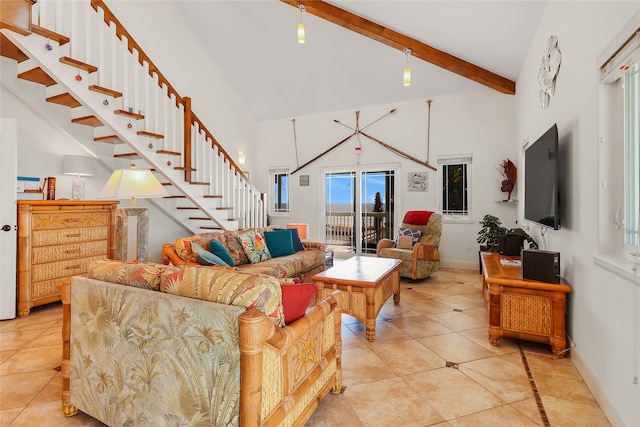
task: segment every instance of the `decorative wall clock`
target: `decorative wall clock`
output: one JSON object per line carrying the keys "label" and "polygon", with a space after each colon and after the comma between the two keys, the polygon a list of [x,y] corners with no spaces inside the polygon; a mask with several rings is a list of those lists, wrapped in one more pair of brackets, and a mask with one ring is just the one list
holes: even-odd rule
{"label": "decorative wall clock", "polygon": [[551,35],[545,46],[545,51],[542,58],[537,78],[540,88],[539,98],[541,107],[547,110],[550,99],[553,95],[555,90],[555,82],[560,66],[562,56],[558,46],[558,40],[557,36]]}

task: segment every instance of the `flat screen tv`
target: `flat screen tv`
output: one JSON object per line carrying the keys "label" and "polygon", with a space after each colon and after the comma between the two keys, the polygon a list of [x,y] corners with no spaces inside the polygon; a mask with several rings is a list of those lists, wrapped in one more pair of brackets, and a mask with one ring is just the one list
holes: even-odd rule
{"label": "flat screen tv", "polygon": [[555,124],[525,150],[525,166],[524,183],[525,187],[524,202],[524,219],[542,226],[556,230],[560,228],[559,207],[558,146],[558,136],[557,125]]}

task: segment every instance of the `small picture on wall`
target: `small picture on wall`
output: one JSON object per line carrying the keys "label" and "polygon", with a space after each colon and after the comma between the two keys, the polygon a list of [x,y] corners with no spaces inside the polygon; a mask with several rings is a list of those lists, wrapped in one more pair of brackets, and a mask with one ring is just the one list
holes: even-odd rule
{"label": "small picture on wall", "polygon": [[300,175],[299,180],[300,186],[309,186],[309,175]]}
{"label": "small picture on wall", "polygon": [[426,192],[428,189],[428,176],[427,172],[409,172],[408,175],[408,191],[415,192]]}

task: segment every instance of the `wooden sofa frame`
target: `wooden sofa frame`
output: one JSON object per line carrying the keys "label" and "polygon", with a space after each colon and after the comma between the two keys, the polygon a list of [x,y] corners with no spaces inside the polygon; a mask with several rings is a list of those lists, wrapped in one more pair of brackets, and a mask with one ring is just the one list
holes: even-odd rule
{"label": "wooden sofa frame", "polygon": [[[342,380],[341,357],[342,352],[341,329],[341,312],[345,301],[342,291],[336,291],[316,304],[302,317],[282,328],[278,327],[261,312],[252,309],[239,316],[240,380],[240,427],[266,426],[303,426],[329,391],[337,394],[342,391]],[[63,342],[62,372],[63,378],[62,405],[65,417],[74,415],[79,411],[70,401],[71,279],[62,282],[63,324],[62,332]],[[312,347],[319,341],[322,349],[321,354],[316,354]]]}

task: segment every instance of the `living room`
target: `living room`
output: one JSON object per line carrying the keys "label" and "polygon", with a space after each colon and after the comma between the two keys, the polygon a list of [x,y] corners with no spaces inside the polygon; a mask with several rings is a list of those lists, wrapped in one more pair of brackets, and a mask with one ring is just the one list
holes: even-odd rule
{"label": "living room", "polygon": [[[486,212],[496,215],[510,226],[527,226],[542,248],[561,252],[561,274],[574,290],[568,295],[567,330],[572,346],[571,357],[613,425],[640,425],[640,388],[634,380],[640,367],[638,317],[640,292],[627,263],[601,262],[593,255],[615,254],[601,235],[614,228],[607,209],[602,206],[598,170],[602,167],[600,141],[603,90],[599,80],[598,59],[632,18],[637,20],[639,5],[634,1],[608,2],[549,2],[517,79],[517,95],[505,95],[485,89],[473,89],[460,94],[433,96],[429,109],[425,98],[324,112],[296,117],[296,145],[290,118],[256,121],[183,19],[172,2],[160,2],[152,15],[147,13],[148,3],[106,2],[157,65],[181,91],[193,97],[194,108],[231,154],[243,149],[252,183],[267,193],[270,168],[286,166],[292,171],[351,133],[333,120],[356,127],[356,109],[363,127],[395,108],[395,112],[370,128],[367,133],[421,159],[427,154],[435,167],[446,156],[468,154],[472,155],[472,188],[471,215],[467,221],[445,222],[440,250],[442,269],[477,270],[479,221]],[[399,190],[396,203],[397,214],[414,209],[438,210],[438,173],[396,156],[377,144],[363,137],[360,155],[356,155],[352,140],[291,176],[289,217],[272,217],[273,223],[303,222],[309,224],[309,240],[322,240],[322,177],[325,172],[348,166],[385,166],[398,170]],[[533,141],[557,122],[564,168],[562,228],[542,236],[539,229],[522,221],[524,206],[495,203],[505,195],[500,191],[501,174],[496,168],[505,157],[522,165],[524,145]],[[64,154],[84,154],[83,149],[45,117],[22,102],[6,83],[3,61],[2,117],[16,117],[18,124],[18,173],[27,176],[57,176],[59,198],[70,198],[71,178],[60,174],[61,159]],[[537,77],[541,56],[550,35],[556,35],[563,56],[554,94],[546,110],[540,107]],[[161,262],[161,245],[183,236],[188,232],[150,204],[140,203],[151,208],[149,244],[150,260]],[[427,172],[428,187],[426,192],[408,192],[405,178],[408,172]],[[96,197],[111,172],[99,167],[87,182],[87,198]],[[299,185],[299,175],[309,175],[309,187]],[[166,33],[156,30],[169,24],[180,31]],[[181,38],[196,51],[181,51]],[[191,58],[198,58],[197,66],[182,68]],[[519,186],[512,196],[518,200]]]}

